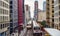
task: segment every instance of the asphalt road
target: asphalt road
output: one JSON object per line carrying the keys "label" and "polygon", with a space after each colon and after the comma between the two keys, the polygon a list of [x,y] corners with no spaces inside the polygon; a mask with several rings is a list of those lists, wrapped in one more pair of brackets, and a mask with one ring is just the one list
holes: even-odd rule
{"label": "asphalt road", "polygon": [[41,32],[40,34],[35,34],[33,35],[33,34],[32,30],[27,30],[27,32],[26,36],[27,36],[42,36]]}
{"label": "asphalt road", "polygon": [[33,36],[32,31],[33,30],[27,30],[27,32],[26,36]]}

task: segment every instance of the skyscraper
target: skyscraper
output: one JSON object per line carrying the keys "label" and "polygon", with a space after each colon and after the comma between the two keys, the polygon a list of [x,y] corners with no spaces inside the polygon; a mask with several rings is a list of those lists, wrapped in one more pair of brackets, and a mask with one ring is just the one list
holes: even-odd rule
{"label": "skyscraper", "polygon": [[10,34],[15,31],[17,26],[18,26],[18,4],[17,6],[18,2],[17,1],[19,0],[10,0]]}
{"label": "skyscraper", "polygon": [[22,27],[23,27],[24,21],[24,0],[18,0],[18,23],[19,29],[18,27],[19,31],[19,33]]}
{"label": "skyscraper", "polygon": [[54,0],[46,0],[46,17],[47,21],[46,19],[48,25],[51,27],[54,27]]}
{"label": "skyscraper", "polygon": [[35,0],[34,5],[34,19],[37,20],[37,19],[38,15],[37,17],[38,9],[38,2],[39,1]]}
{"label": "skyscraper", "polygon": [[27,23],[30,19],[30,6],[28,5],[26,5],[24,6],[25,10],[25,22],[27,25]]}
{"label": "skyscraper", "polygon": [[43,4],[43,11],[46,11],[46,1],[44,1]]}
{"label": "skyscraper", "polygon": [[[54,3],[54,28],[59,29],[60,31],[60,0],[55,0]],[[56,7],[56,5],[57,5],[57,6]]]}

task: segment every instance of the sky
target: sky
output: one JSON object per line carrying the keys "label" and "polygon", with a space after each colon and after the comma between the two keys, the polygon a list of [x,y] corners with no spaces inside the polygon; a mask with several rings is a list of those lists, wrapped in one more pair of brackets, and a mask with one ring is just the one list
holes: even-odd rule
{"label": "sky", "polygon": [[[33,19],[34,13],[34,1],[36,0],[25,0],[25,5],[29,5],[30,7],[31,16]],[[43,2],[47,0],[37,0],[38,2],[38,8],[42,10],[43,10]]]}

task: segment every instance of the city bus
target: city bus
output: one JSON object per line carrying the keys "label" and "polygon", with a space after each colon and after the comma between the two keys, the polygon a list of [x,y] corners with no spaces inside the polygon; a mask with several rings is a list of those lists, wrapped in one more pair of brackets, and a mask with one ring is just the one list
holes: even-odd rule
{"label": "city bus", "polygon": [[39,24],[37,24],[34,20],[33,22],[33,26],[32,30],[33,32],[33,36],[37,36],[41,34],[42,36],[42,32],[40,27]]}

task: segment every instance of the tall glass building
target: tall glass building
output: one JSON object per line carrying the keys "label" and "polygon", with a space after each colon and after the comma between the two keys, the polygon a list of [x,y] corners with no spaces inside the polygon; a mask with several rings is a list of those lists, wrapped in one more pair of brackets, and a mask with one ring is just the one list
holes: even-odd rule
{"label": "tall glass building", "polygon": [[38,15],[37,17],[38,13],[38,0],[35,0],[34,5],[34,19],[37,20],[37,19]]}
{"label": "tall glass building", "polygon": [[18,0],[10,0],[10,35],[13,31],[14,33],[18,25]]}

